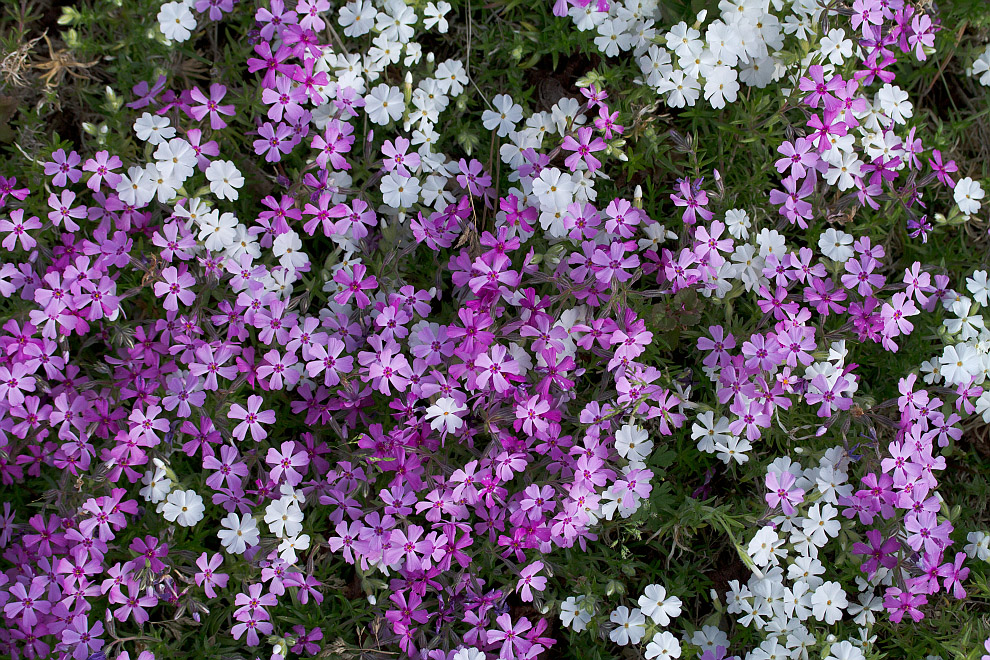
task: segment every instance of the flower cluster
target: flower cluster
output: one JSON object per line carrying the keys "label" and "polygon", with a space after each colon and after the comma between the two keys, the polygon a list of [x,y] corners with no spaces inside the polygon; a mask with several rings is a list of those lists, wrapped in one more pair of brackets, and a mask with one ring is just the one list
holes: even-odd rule
{"label": "flower cluster", "polygon": [[[872,658],[877,624],[919,624],[944,599],[966,599],[972,560],[990,559],[990,535],[970,528],[962,551],[937,487],[965,418],[990,419],[990,340],[988,271],[957,271],[905,257],[893,244],[838,221],[848,211],[899,207],[908,218],[906,237],[924,246],[935,230],[925,204],[951,209],[943,224],[970,222],[982,210],[983,185],[917,136],[909,94],[895,84],[896,52],[924,62],[932,52],[938,22],[903,0],[858,0],[842,11],[807,1],[720,1],[720,18],[658,30],[657,3],[559,0],[552,6],[609,59],[631,52],[644,91],[677,110],[704,99],[718,111],[753,89],[775,89],[782,104],[770,120],[788,123],[770,167],[783,178],[760,208],[734,204],[722,173],[698,162],[690,140],[669,134],[694,161],[652,196],[618,181],[626,144],[644,131],[616,91],[590,78],[536,112],[508,93],[485,98],[466,59],[436,57],[456,15],[448,2],[180,0],[162,3],[156,17],[161,36],[177,48],[244,12],[254,23],[243,64],[254,83],[216,82],[185,88],[179,75],[134,85],[124,150],[60,147],[40,156],[30,187],[0,176],[0,292],[11,303],[0,332],[0,481],[12,491],[0,517],[0,601],[5,619],[0,646],[10,657],[153,658],[146,646],[166,641],[154,624],[199,626],[257,658],[343,654],[348,643],[324,638],[323,601],[347,597],[366,609],[355,618],[366,648],[428,660],[536,659],[568,637],[636,647],[648,659],[677,659],[688,645],[703,659]],[[712,466],[684,507],[720,525],[746,573],[710,595],[721,617],[702,620],[681,579],[646,579],[632,567],[606,588],[561,572],[604,548],[652,534],[672,486],[664,473],[682,439],[686,455]],[[707,504],[718,481],[755,476],[755,497],[740,497],[753,533]],[[476,123],[492,134],[487,163],[443,133],[475,101],[485,103]],[[923,334],[929,360],[898,374],[884,360]],[[888,381],[898,396],[876,401]]]}

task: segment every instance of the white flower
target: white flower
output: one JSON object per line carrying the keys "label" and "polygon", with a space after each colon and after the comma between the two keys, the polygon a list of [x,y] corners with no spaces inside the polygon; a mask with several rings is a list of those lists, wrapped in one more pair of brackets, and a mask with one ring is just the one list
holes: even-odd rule
{"label": "white flower", "polygon": [[482,121],[485,128],[489,130],[497,130],[497,136],[505,137],[514,130],[516,126],[523,116],[522,107],[514,103],[511,97],[505,94],[500,94],[495,96],[492,103],[494,110],[485,110],[482,115]]}
{"label": "white flower", "polygon": [[231,160],[219,160],[211,162],[205,173],[210,185],[211,192],[219,198],[234,201],[238,199],[238,190],[244,183],[244,178]]}
{"label": "white flower", "polygon": [[285,561],[290,564],[296,563],[297,558],[296,553],[310,548],[310,537],[306,534],[299,535],[283,539],[278,548],[279,556]]}
{"label": "white flower", "polygon": [[220,521],[222,528],[217,534],[223,546],[231,554],[241,554],[248,548],[257,544],[260,539],[260,533],[255,519],[249,515],[241,517],[232,512]]}
{"label": "white flower", "polygon": [[146,168],[132,166],[128,168],[127,174],[122,176],[115,190],[120,200],[126,204],[132,204],[139,208],[143,207],[154,198],[155,188],[149,183]]}
{"label": "white flower", "polygon": [[988,272],[985,270],[976,270],[971,277],[966,279],[967,290],[972,294],[975,300],[984,306],[990,305],[990,283],[988,283]]}
{"label": "white flower", "polygon": [[957,182],[953,192],[955,201],[961,212],[968,215],[972,215],[979,212],[981,205],[980,200],[984,199],[985,193],[979,182],[974,180],[970,177],[964,177]]}
{"label": "white flower", "polygon": [[380,184],[380,189],[384,203],[396,209],[409,208],[418,201],[421,188],[418,178],[403,176],[396,171],[392,171],[382,177]]}
{"label": "white flower", "polygon": [[666,102],[670,107],[679,108],[687,106],[694,106],[700,95],[700,86],[696,75],[693,75],[681,70],[674,70],[668,77],[661,81],[657,88],[659,93],[668,93]]}
{"label": "white flower", "polygon": [[990,86],[990,43],[986,49],[974,62],[972,69],[972,76],[979,76],[979,83],[985,86]]}
{"label": "white flower", "polygon": [[783,542],[771,525],[766,525],[759,530],[754,536],[747,549],[747,553],[757,566],[764,567],[771,563],[775,565],[778,563],[777,555],[782,547]]}
{"label": "white flower", "polygon": [[280,259],[280,264],[285,268],[299,268],[305,265],[309,261],[307,255],[301,252],[302,244],[301,239],[297,233],[291,230],[276,236],[273,242],[272,249],[273,255]]}
{"label": "white flower", "polygon": [[658,584],[651,584],[644,589],[644,593],[638,600],[638,604],[645,615],[650,617],[657,624],[663,626],[669,625],[671,618],[675,618],[681,614],[681,600],[675,596],[667,596],[665,587]]}
{"label": "white flower", "polygon": [[695,631],[691,637],[690,642],[693,645],[701,648],[703,652],[708,650],[715,651],[718,646],[728,649],[730,645],[728,635],[717,627],[712,625],[704,625],[701,630]]}
{"label": "white flower", "polygon": [[533,181],[533,192],[538,198],[541,206],[544,210],[553,211],[565,209],[572,202],[574,188],[573,180],[556,167],[550,167],[542,170],[538,178]]}
{"label": "white flower", "polygon": [[811,598],[813,614],[815,618],[830,625],[842,618],[842,610],[848,605],[845,593],[837,582],[830,581],[824,583],[816,589]]}
{"label": "white flower", "polygon": [[160,173],[166,177],[176,177],[181,182],[193,174],[197,163],[197,156],[188,142],[181,138],[174,138],[166,142],[160,143],[154,154],[156,161],[156,167]]}
{"label": "white flower", "polygon": [[396,121],[401,118],[405,110],[405,103],[401,90],[397,87],[385,84],[381,84],[373,88],[365,98],[366,105],[365,110],[370,121],[376,124],[384,125],[391,121]]}
{"label": "white flower", "polygon": [[725,65],[717,65],[707,76],[704,90],[705,98],[709,101],[713,108],[719,109],[725,107],[726,103],[734,102],[737,98],[737,94],[740,86],[737,77],[737,70]]}
{"label": "white flower", "polygon": [[896,86],[887,83],[883,85],[877,94],[876,99],[884,112],[897,124],[904,124],[909,118],[913,116],[913,107],[908,99],[909,97],[908,93]]}
{"label": "white flower", "polygon": [[666,241],[678,238],[676,233],[668,229],[663,224],[655,223],[644,227],[643,232],[647,238],[638,239],[638,247],[642,250],[653,249],[659,253],[659,246]]}
{"label": "white flower", "polygon": [[148,142],[153,145],[158,145],[163,141],[173,138],[176,133],[175,128],[170,126],[169,118],[155,115],[145,111],[135,122],[133,127],[139,140]]}
{"label": "white flower", "polygon": [[358,37],[367,34],[374,26],[377,13],[371,0],[353,0],[340,9],[338,20],[338,24],[344,27],[344,34],[349,37]]}
{"label": "white flower", "polygon": [[969,543],[964,547],[964,551],[968,556],[977,558],[982,561],[986,561],[990,560],[990,534],[983,531],[975,531],[967,533],[967,540]]}
{"label": "white flower", "polygon": [[674,635],[667,631],[656,633],[647,647],[645,654],[646,658],[660,660],[669,660],[680,657],[681,653],[680,642]]}
{"label": "white flower", "polygon": [[[829,655],[823,660],[866,660],[862,651],[847,640],[842,641],[832,644],[829,650]],[[933,656],[927,656],[930,658]]]}
{"label": "white flower", "polygon": [[448,22],[444,17],[452,8],[451,4],[443,0],[436,3],[432,2],[428,2],[424,12],[424,27],[429,30],[436,26],[440,33],[447,33],[448,29]]}
{"label": "white flower", "polygon": [[467,410],[467,407],[459,404],[454,398],[444,397],[437,400],[435,404],[426,409],[426,417],[430,420],[430,425],[432,429],[449,433],[458,430],[463,424],[463,420],[459,417],[457,413]]}
{"label": "white flower", "polygon": [[390,41],[408,42],[414,33],[413,25],[417,20],[417,16],[413,8],[406,5],[403,0],[388,0],[385,7],[385,12],[378,13],[376,20],[376,28],[386,35]]}
{"label": "white flower", "polygon": [[181,182],[176,175],[167,176],[160,171],[155,163],[148,163],[145,167],[145,176],[143,180],[157,196],[159,202],[165,203],[174,197],[177,189]]}
{"label": "white flower", "polygon": [[618,18],[610,18],[603,21],[598,27],[599,36],[594,39],[595,46],[608,57],[614,57],[618,55],[620,49],[624,51],[631,48],[633,41],[631,36],[625,31],[629,23]]}
{"label": "white flower", "polygon": [[803,530],[811,539],[814,544],[820,547],[825,545],[828,539],[836,537],[841,528],[841,522],[836,519],[838,512],[836,508],[827,503],[823,506],[819,503],[815,503],[809,510],[803,525]]}
{"label": "white flower", "polygon": [[778,258],[783,259],[786,251],[785,246],[785,237],[777,231],[763,228],[756,237],[756,243],[759,248],[759,256],[765,258],[772,254],[777,256]]}
{"label": "white flower", "polygon": [[729,435],[727,439],[721,442],[715,442],[715,448],[717,457],[727,465],[734,459],[739,465],[746,462],[750,459],[746,453],[753,447],[748,439]]}
{"label": "white flower", "polygon": [[653,442],[649,440],[649,434],[645,429],[639,426],[633,426],[626,423],[615,435],[615,447],[621,457],[626,458],[631,461],[643,461],[648,456],[653,447]]}
{"label": "white flower", "polygon": [[199,240],[203,241],[206,248],[212,252],[224,251],[233,245],[236,237],[237,218],[230,212],[219,214],[215,211],[200,216],[200,225]]}
{"label": "white flower", "polygon": [[486,654],[482,651],[476,648],[470,647],[464,647],[457,650],[453,655],[452,660],[486,660]]}
{"label": "white flower", "polygon": [[438,65],[435,75],[440,91],[444,94],[449,94],[453,97],[459,96],[464,89],[468,81],[468,77],[463,65],[459,60],[449,59]]}
{"label": "white flower", "polygon": [[851,246],[853,242],[853,236],[842,231],[830,227],[823,232],[820,237],[818,242],[818,246],[824,256],[834,261],[843,263],[849,259],[855,253]]}
{"label": "white flower", "polygon": [[834,65],[841,66],[846,58],[852,57],[853,47],[853,43],[850,39],[846,39],[844,30],[840,29],[831,29],[826,36],[823,36],[819,44],[821,53]]}
{"label": "white flower", "polygon": [[570,595],[561,605],[561,611],[560,616],[563,626],[572,628],[576,632],[580,632],[584,630],[592,618],[592,614],[585,608],[584,603],[587,599],[583,594],[576,597]]}
{"label": "white flower", "polygon": [[747,212],[742,209],[730,209],[725,212],[725,224],[730,234],[734,238],[738,240],[747,240],[749,237],[749,230],[752,224]]}
{"label": "white flower", "polygon": [[272,533],[281,538],[296,536],[302,531],[302,521],[304,516],[298,504],[291,498],[284,497],[279,500],[271,502],[266,509],[264,520],[269,526]]}
{"label": "white flower", "polygon": [[139,491],[140,495],[148,501],[156,504],[164,500],[170,491],[172,482],[165,475],[164,469],[160,467],[156,467],[147,471],[142,478],[142,482],[146,486]]}
{"label": "white flower", "polygon": [[974,347],[967,343],[946,346],[943,350],[943,354],[939,359],[941,376],[949,383],[953,385],[960,385],[968,382],[970,378],[974,376],[982,370],[981,360],[979,354]]}
{"label": "white flower", "polygon": [[732,436],[728,429],[730,422],[728,418],[724,416],[715,421],[713,411],[707,411],[697,415],[697,421],[692,426],[691,435],[693,440],[697,440],[699,452],[714,453],[716,443],[724,443]]}
{"label": "white flower", "polygon": [[829,185],[836,185],[840,191],[844,191],[854,187],[856,178],[862,175],[862,167],[863,163],[855,153],[843,153],[837,150],[834,150],[837,154],[834,162],[828,161],[831,163],[825,175],[826,180]]}
{"label": "white flower", "polygon": [[196,26],[196,20],[188,4],[184,2],[169,2],[162,5],[157,15],[160,28],[163,34],[167,39],[178,42],[183,42],[189,39],[191,32]]}
{"label": "white flower", "polygon": [[645,623],[646,619],[642,612],[639,608],[633,608],[631,612],[626,606],[620,606],[610,614],[610,621],[618,625],[609,634],[609,638],[614,642],[622,646],[639,643],[645,635],[646,631]]}
{"label": "white flower", "polygon": [[202,497],[192,490],[174,491],[170,493],[162,510],[163,517],[170,522],[176,522],[179,526],[191,527],[204,518],[205,507]]}
{"label": "white flower", "polygon": [[670,49],[681,59],[689,58],[692,59],[700,55],[704,47],[704,42],[699,39],[701,33],[696,29],[688,26],[686,22],[682,21],[672,27],[665,37],[667,46]]}

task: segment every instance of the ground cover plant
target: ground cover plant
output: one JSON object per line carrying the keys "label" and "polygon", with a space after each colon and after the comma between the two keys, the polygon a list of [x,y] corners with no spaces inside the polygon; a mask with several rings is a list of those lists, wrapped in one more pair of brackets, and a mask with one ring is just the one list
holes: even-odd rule
{"label": "ground cover plant", "polygon": [[990,348],[987,214],[983,190],[990,176],[990,8],[983,1],[857,0],[560,0],[526,3],[515,0],[9,0],[0,19],[0,350],[0,652],[10,658],[421,658],[459,660],[546,658],[775,659],[990,658]]}

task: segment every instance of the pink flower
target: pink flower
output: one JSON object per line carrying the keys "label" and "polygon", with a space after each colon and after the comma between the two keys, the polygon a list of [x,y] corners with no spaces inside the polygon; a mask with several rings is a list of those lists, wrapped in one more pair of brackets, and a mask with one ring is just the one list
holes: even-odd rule
{"label": "pink flower", "polygon": [[532,588],[541,592],[546,586],[547,578],[542,576],[537,577],[536,574],[543,569],[544,565],[541,561],[537,561],[525,567],[520,573],[520,578],[516,586],[516,591],[521,593],[519,594],[523,602],[533,602]]}
{"label": "pink flower", "polygon": [[53,161],[44,163],[44,174],[47,176],[54,176],[52,183],[58,187],[65,187],[67,179],[73,183],[78,182],[82,175],[79,169],[76,168],[81,161],[81,157],[75,151],[71,151],[67,157],[63,149],[59,149],[52,153]]}
{"label": "pink flower", "polygon": [[344,290],[334,296],[334,300],[339,304],[346,304],[354,296],[357,306],[362,309],[370,304],[370,298],[363,291],[377,288],[378,282],[374,276],[365,276],[367,269],[363,264],[355,264],[352,268],[353,274],[349,273],[346,268],[342,268],[335,273],[333,280],[343,286]]}
{"label": "pink flower", "polygon": [[37,246],[37,241],[26,232],[30,230],[37,229],[43,225],[35,215],[24,221],[24,209],[16,209],[11,211],[9,219],[0,220],[0,231],[9,232],[0,245],[9,251],[13,251],[19,240],[23,249],[29,250]]}
{"label": "pink flower", "polygon": [[288,154],[294,146],[292,139],[293,131],[291,127],[281,122],[274,126],[270,122],[266,122],[257,130],[261,138],[253,142],[254,152],[258,155],[264,154],[266,162],[278,162],[283,154]]}
{"label": "pink flower", "polygon": [[200,571],[194,574],[194,578],[197,585],[204,586],[204,591],[209,598],[216,598],[216,593],[214,587],[222,589],[227,585],[229,579],[229,575],[222,573],[217,573],[216,570],[223,562],[223,556],[219,553],[214,554],[208,559],[207,553],[203,552],[197,560],[196,564]]}
{"label": "pink flower", "polygon": [[189,288],[195,283],[195,279],[186,271],[186,267],[182,265],[181,272],[175,267],[169,266],[162,271],[163,282],[157,282],[154,286],[154,292],[157,297],[166,296],[163,305],[164,309],[174,311],[178,309],[177,301],[185,305],[190,305],[196,300],[196,294]]}
{"label": "pink flower", "polygon": [[14,363],[10,367],[0,366],[0,401],[5,400],[12,406],[20,406],[25,399],[23,392],[35,392],[36,381],[28,367],[23,363]]}
{"label": "pink flower", "polygon": [[565,164],[571,171],[575,171],[579,162],[583,159],[588,168],[589,172],[593,172],[601,167],[601,162],[590,154],[605,150],[607,146],[604,140],[598,136],[592,139],[593,131],[592,127],[584,126],[577,129],[578,140],[568,134],[563,140],[562,149],[574,152],[565,159]]}
{"label": "pink flower", "polygon": [[792,473],[786,471],[781,473],[769,472],[766,477],[766,486],[769,492],[765,496],[768,506],[774,508],[779,504],[784,514],[789,516],[794,514],[796,510],[794,504],[802,503],[805,490],[794,487],[796,479]]}
{"label": "pink flower", "polygon": [[48,579],[41,577],[36,577],[31,580],[29,588],[25,587],[23,583],[17,582],[9,590],[12,600],[4,606],[4,614],[11,619],[19,617],[21,621],[21,625],[28,628],[32,628],[38,624],[38,613],[47,614],[50,610],[51,604],[45,595]]}
{"label": "pink flower", "polygon": [[496,622],[500,628],[499,630],[488,630],[486,640],[488,644],[498,644],[500,649],[500,658],[504,660],[513,660],[519,654],[523,654],[531,648],[532,644],[524,637],[524,633],[533,626],[526,617],[522,617],[513,625],[510,614],[506,613],[498,616]]}
{"label": "pink flower", "polygon": [[256,443],[267,437],[267,433],[260,424],[272,424],[277,420],[274,410],[259,411],[263,401],[262,396],[252,395],[248,397],[247,409],[238,404],[233,404],[228,414],[228,419],[243,420],[233,431],[233,435],[239,440],[244,440],[246,433],[250,430],[252,438]]}
{"label": "pink flower", "polygon": [[[189,108],[188,113],[199,122],[209,113],[210,119],[210,125],[213,130],[218,130],[227,127],[227,123],[219,115],[233,116],[235,111],[234,104],[219,105],[227,92],[226,86],[214,82],[210,86],[210,97],[206,96],[198,87],[194,87],[191,93],[191,98],[200,104]],[[232,0],[200,0],[197,4],[197,11],[203,11],[201,4],[204,8],[208,2],[211,6],[210,13],[211,20],[218,20],[220,16],[218,6],[225,4],[230,6],[225,10],[230,11],[232,7]]]}
{"label": "pink flower", "polygon": [[123,176],[112,171],[122,166],[122,160],[116,155],[110,155],[108,151],[102,150],[95,154],[93,158],[88,159],[83,165],[82,170],[94,173],[87,182],[87,187],[94,192],[99,192],[102,182],[106,182],[109,188],[115,189]]}
{"label": "pink flower", "polygon": [[269,475],[270,479],[278,483],[284,474],[286,483],[293,487],[299,484],[305,475],[306,469],[297,472],[296,468],[304,468],[309,465],[309,459],[304,451],[295,452],[295,442],[288,441],[281,444],[281,451],[270,447],[265,460],[272,468]]}

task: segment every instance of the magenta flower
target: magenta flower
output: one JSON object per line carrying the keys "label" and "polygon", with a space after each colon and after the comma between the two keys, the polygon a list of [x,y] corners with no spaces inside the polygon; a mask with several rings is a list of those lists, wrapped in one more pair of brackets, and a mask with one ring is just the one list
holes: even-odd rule
{"label": "magenta flower", "polygon": [[249,395],[246,409],[238,404],[233,404],[228,414],[228,419],[242,420],[233,431],[233,435],[239,440],[243,441],[248,430],[250,430],[252,438],[256,443],[268,436],[261,424],[272,424],[277,420],[274,410],[259,411],[263,401],[262,396]]}
{"label": "magenta flower", "polygon": [[158,598],[153,595],[148,595],[147,591],[141,588],[137,581],[131,581],[127,586],[128,595],[124,596],[121,590],[118,597],[122,606],[114,611],[113,615],[118,621],[123,622],[132,615],[134,622],[141,626],[151,618],[144,608],[153,607],[158,604]]}
{"label": "magenta flower", "polygon": [[188,273],[185,266],[180,266],[181,271],[171,265],[162,271],[163,282],[154,283],[154,292],[157,297],[165,296],[163,308],[170,311],[177,311],[179,301],[184,305],[190,305],[196,300],[196,294],[190,289],[195,283],[195,278]]}
{"label": "magenta flower", "polygon": [[265,86],[262,92],[262,101],[270,106],[267,115],[269,119],[280,123],[284,116],[287,121],[294,122],[303,116],[304,110],[301,104],[306,101],[306,94],[304,89],[298,86],[293,86],[293,80],[286,76],[278,75],[275,79],[275,89]]}
{"label": "magenta flower", "polygon": [[811,382],[806,394],[806,400],[809,405],[821,404],[817,413],[818,417],[829,418],[834,410],[848,410],[852,404],[852,399],[843,395],[842,392],[849,387],[849,382],[845,377],[841,376],[836,377],[834,382],[830,387],[824,375],[818,374]]}
{"label": "magenta flower", "polygon": [[81,157],[75,151],[71,151],[67,157],[63,149],[59,149],[52,153],[52,162],[44,162],[44,174],[47,176],[53,176],[52,184],[58,187],[65,187],[67,180],[73,183],[78,182],[82,175],[81,171],[77,167],[81,161]]}
{"label": "magenta flower", "polygon": [[276,162],[281,160],[282,154],[288,154],[294,146],[292,139],[293,131],[291,127],[281,122],[273,126],[270,122],[266,122],[257,130],[261,138],[253,142],[254,152],[258,155],[264,154],[266,162]]}
{"label": "magenta flower", "polygon": [[104,629],[102,621],[97,620],[91,629],[86,614],[79,614],[71,618],[71,626],[62,631],[61,640],[64,644],[75,648],[71,656],[76,660],[85,660],[93,652],[97,651],[103,647],[105,643],[100,637],[103,633]]}
{"label": "magenta flower", "polygon": [[565,164],[571,171],[575,171],[579,162],[583,160],[587,165],[589,172],[593,172],[601,167],[601,161],[590,154],[605,150],[607,146],[604,140],[599,137],[593,137],[593,128],[586,126],[577,129],[577,139],[569,135],[565,136],[562,145],[563,150],[574,152],[565,159]]}
{"label": "magenta flower", "polygon": [[0,366],[0,401],[5,400],[12,406],[18,406],[25,402],[24,392],[35,392],[36,380],[25,363],[14,363],[10,367]]}
{"label": "magenta flower", "polygon": [[813,143],[805,138],[801,137],[792,142],[786,141],[779,146],[777,150],[784,157],[775,161],[775,166],[778,172],[782,173],[786,170],[790,170],[789,176],[799,180],[804,178],[808,169],[812,168],[819,162],[819,157],[813,149]]}
{"label": "magenta flower", "polygon": [[535,576],[543,569],[544,565],[541,561],[537,561],[525,567],[520,573],[520,578],[516,586],[516,591],[520,593],[521,600],[528,603],[533,601],[532,590],[541,591],[546,587],[547,578],[542,576]]}
{"label": "magenta flower", "polygon": [[263,364],[257,368],[257,376],[262,379],[268,379],[267,383],[270,388],[276,390],[281,390],[285,384],[294,385],[301,378],[301,372],[292,367],[298,363],[298,359],[294,353],[288,352],[283,356],[276,350],[272,350],[265,354]]}
{"label": "magenta flower", "polygon": [[20,582],[15,583],[9,590],[11,601],[4,606],[4,615],[11,619],[20,618],[22,627],[33,628],[38,622],[38,613],[47,614],[51,608],[51,604],[45,596],[47,579],[42,577],[34,577],[27,588]]}
{"label": "magenta flower", "polygon": [[334,274],[334,281],[342,286],[343,290],[334,296],[334,300],[339,304],[346,304],[353,296],[359,308],[363,309],[370,304],[370,298],[363,291],[377,288],[378,282],[374,276],[365,276],[367,269],[363,264],[356,264],[352,266],[353,274],[343,267]]}
{"label": "magenta flower", "polygon": [[56,227],[61,227],[63,222],[66,230],[72,232],[76,231],[80,228],[74,219],[87,217],[87,208],[81,205],[73,207],[72,204],[76,197],[75,193],[69,190],[63,190],[58,198],[54,193],[50,194],[48,201],[48,206],[54,210],[48,214],[49,221],[50,219]]}
{"label": "magenta flower", "polygon": [[764,496],[769,507],[774,508],[779,505],[786,516],[794,515],[796,510],[794,505],[803,502],[805,490],[795,487],[796,477],[791,473],[787,471],[781,473],[769,472],[766,477],[766,486],[769,492]]}
{"label": "magenta flower", "polygon": [[383,166],[386,171],[390,172],[394,170],[402,176],[407,177],[413,176],[411,172],[417,169],[421,165],[421,160],[420,156],[417,152],[407,153],[411,142],[407,139],[400,136],[395,138],[394,143],[390,140],[386,140],[382,148],[382,153],[385,157],[383,161]]}
{"label": "magenta flower", "polygon": [[26,232],[30,230],[41,228],[42,224],[36,216],[32,216],[25,221],[23,208],[11,211],[9,219],[0,220],[0,231],[9,232],[0,245],[9,251],[13,251],[19,241],[23,249],[29,250],[37,246],[37,241]]}
{"label": "magenta flower", "polygon": [[456,180],[461,187],[467,189],[471,195],[478,196],[485,194],[492,182],[491,176],[485,172],[482,163],[476,159],[472,159],[469,164],[463,157],[458,163],[460,173],[457,175]]}
{"label": "magenta flower", "polygon": [[113,171],[122,165],[121,159],[115,155],[110,155],[108,151],[101,150],[83,164],[82,170],[94,173],[87,182],[87,187],[94,192],[99,192],[102,183],[105,181],[109,188],[114,189],[123,177]]}
{"label": "magenta flower", "polygon": [[928,603],[927,595],[921,594],[912,594],[895,587],[890,587],[885,592],[884,607],[888,610],[891,622],[899,623],[906,614],[916,623],[924,619],[924,614],[918,609]]}
{"label": "magenta flower", "polygon": [[884,540],[880,530],[870,529],[866,534],[869,544],[857,542],[853,544],[852,550],[854,554],[864,555],[868,556],[868,560],[859,569],[867,574],[871,579],[881,565],[892,570],[896,567],[897,560],[893,555],[900,547],[900,543],[894,537]]}
{"label": "magenta flower", "polygon": [[[844,80],[838,75],[831,76],[826,83],[824,76],[824,69],[821,64],[810,65],[808,72],[810,77],[801,77],[799,81],[799,90],[811,92],[801,101],[812,108],[817,108],[820,102],[824,100],[826,107],[836,99],[831,93],[844,87]],[[800,178],[804,175],[796,175]]]}
{"label": "magenta flower", "polygon": [[706,221],[712,220],[713,213],[705,208],[709,200],[706,192],[700,188],[701,180],[694,182],[688,178],[679,180],[678,187],[680,194],[674,193],[669,196],[677,207],[686,207],[682,215],[682,221],[686,224],[693,225],[697,220],[697,215]]}
{"label": "magenta flower", "polygon": [[510,614],[506,613],[498,616],[496,622],[500,628],[499,630],[488,630],[486,638],[487,644],[498,644],[500,649],[500,657],[504,660],[512,660],[518,657],[522,657],[533,645],[523,636],[533,626],[526,617],[522,617],[513,625]]}
{"label": "magenta flower", "polygon": [[[306,472],[305,468],[309,465],[309,459],[305,451],[295,452],[296,443],[290,441],[281,443],[281,449],[269,448],[265,461],[272,466],[269,477],[272,481],[280,482],[283,475],[288,484],[294,487],[301,482]],[[302,468],[301,472],[295,468]]]}
{"label": "magenta flower", "polygon": [[215,588],[222,589],[226,587],[229,579],[229,575],[216,572],[223,561],[223,556],[219,553],[215,553],[208,559],[207,553],[203,552],[196,561],[196,565],[200,570],[194,574],[195,583],[199,586],[203,586],[206,595],[210,598],[216,598],[216,593]]}
{"label": "magenta flower", "polygon": [[253,647],[259,645],[259,633],[263,635],[269,635],[274,629],[272,624],[268,621],[262,620],[259,612],[248,616],[241,620],[231,628],[231,632],[235,640],[239,640],[246,632],[246,640],[247,645]]}
{"label": "magenta flower", "polygon": [[[234,104],[221,105],[220,102],[227,93],[227,89],[224,85],[217,83],[212,83],[209,88],[210,96],[206,96],[197,86],[191,92],[191,99],[201,105],[192,105],[187,112],[199,122],[209,115],[211,128],[215,131],[224,128],[228,125],[219,115],[232,116],[235,112]],[[210,14],[211,20],[218,20],[220,15],[217,8],[223,4],[228,12],[233,8],[232,0],[200,0],[197,4],[197,11],[203,11],[199,5],[211,4]],[[218,11],[214,17],[214,10]]]}

